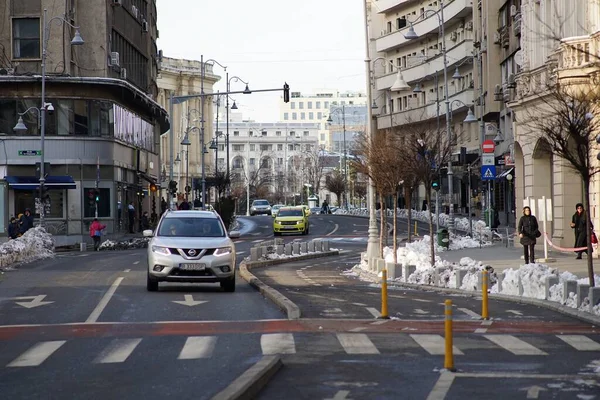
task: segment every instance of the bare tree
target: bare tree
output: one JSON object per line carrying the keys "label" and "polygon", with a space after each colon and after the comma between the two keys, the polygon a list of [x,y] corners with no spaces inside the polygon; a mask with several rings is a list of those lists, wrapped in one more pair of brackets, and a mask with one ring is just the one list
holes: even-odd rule
{"label": "bare tree", "polygon": [[367,194],[367,187],[366,183],[358,181],[355,184],[354,189],[354,193],[356,197],[358,197],[360,203],[362,204],[363,200],[366,196]]}
{"label": "bare tree", "polygon": [[[540,106],[529,112],[527,116],[528,120],[525,125],[529,127],[526,137],[534,143],[540,140],[544,140],[552,152],[567,161],[569,167],[573,169],[582,179],[584,191],[584,204],[587,214],[590,209],[590,183],[594,175],[600,172],[596,164],[592,161],[595,156],[593,143],[600,131],[600,86],[593,80],[586,84],[560,82],[544,96],[540,98]],[[588,274],[591,287],[595,285],[592,254],[591,235],[587,234],[587,251],[590,256],[587,257]],[[592,231],[590,217],[587,217],[587,233]]]}
{"label": "bare tree", "polygon": [[327,190],[335,194],[338,200],[338,204],[342,204],[340,202],[342,198],[342,194],[345,190],[345,180],[343,174],[338,170],[334,170],[333,172],[326,176],[326,181],[325,183]]}
{"label": "bare tree", "polygon": [[323,148],[315,146],[303,151],[302,155],[303,155],[308,183],[310,183],[315,193],[319,193],[326,166]]}

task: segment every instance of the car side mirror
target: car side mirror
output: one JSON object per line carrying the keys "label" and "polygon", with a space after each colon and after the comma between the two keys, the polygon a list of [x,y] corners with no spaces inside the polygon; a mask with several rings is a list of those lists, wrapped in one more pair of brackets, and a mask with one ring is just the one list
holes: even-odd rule
{"label": "car side mirror", "polygon": [[144,230],[143,233],[143,237],[153,237],[153,230]]}
{"label": "car side mirror", "polygon": [[238,231],[232,231],[229,234],[229,236],[231,239],[235,239],[240,237],[240,232]]}

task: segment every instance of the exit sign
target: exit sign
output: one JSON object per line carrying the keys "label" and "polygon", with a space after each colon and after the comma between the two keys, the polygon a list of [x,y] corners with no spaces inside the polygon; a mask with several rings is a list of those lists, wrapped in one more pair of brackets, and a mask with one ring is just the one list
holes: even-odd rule
{"label": "exit sign", "polygon": [[42,153],[41,150],[19,150],[18,153],[19,156],[41,156]]}

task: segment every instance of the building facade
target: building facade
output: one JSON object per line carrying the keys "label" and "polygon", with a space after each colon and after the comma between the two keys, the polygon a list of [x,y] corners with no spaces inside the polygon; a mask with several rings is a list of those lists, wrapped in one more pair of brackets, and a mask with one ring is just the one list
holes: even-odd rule
{"label": "building facade", "polygon": [[[162,194],[166,199],[168,195],[167,190],[170,173],[171,157],[170,147],[171,139],[170,135],[173,134],[173,174],[174,180],[177,184],[178,196],[178,203],[186,199],[186,194],[188,201],[197,199],[201,194],[193,184],[202,175],[202,151],[205,151],[204,157],[205,175],[213,170],[209,167],[214,164],[213,152],[207,150],[214,135],[213,120],[213,104],[217,99],[212,96],[214,84],[221,78],[213,73],[213,65],[209,63],[204,64],[204,78],[202,74],[202,65],[200,61],[177,59],[160,56],[160,74],[158,78],[158,103],[168,110],[170,96],[198,95],[203,90],[206,95],[203,103],[201,96],[173,106],[172,130],[161,136],[160,143],[162,166],[161,170]],[[204,143],[202,143],[202,118],[204,118]],[[181,145],[186,135],[191,145]]]}
{"label": "building facade", "polygon": [[[34,211],[38,196],[40,152],[44,154],[46,165],[45,171],[49,200],[45,200],[46,228],[54,234],[58,244],[72,244],[88,238],[87,227],[96,214],[107,227],[107,233],[126,231],[131,218],[137,231],[142,210],[157,213],[156,197],[151,190],[159,177],[159,136],[169,128],[166,111],[155,101],[158,90],[156,79],[158,69],[156,39],[158,34],[156,4],[154,0],[127,0],[90,3],[72,0],[8,0],[0,19],[5,29],[0,32],[0,47],[4,52],[0,60],[0,131],[6,154],[0,163],[0,196],[3,214],[0,218],[0,233],[5,235],[8,218],[23,212],[27,207]],[[46,49],[45,106],[41,105],[42,83],[42,60]],[[71,40],[77,32],[70,25],[78,27],[85,44],[72,47]],[[45,113],[45,141],[42,149],[40,115]],[[20,116],[27,127],[26,131],[14,131]],[[127,207],[131,203],[135,210],[133,217],[128,218]],[[99,198],[94,200],[92,190],[98,188]],[[45,31],[47,41],[42,40]]]}
{"label": "building facade", "polygon": [[[521,55],[518,60],[519,69],[516,75],[510,106],[514,113],[513,124],[514,135],[515,183],[517,210],[522,208],[524,199],[551,198],[553,219],[548,225],[548,233],[555,244],[571,247],[573,243],[573,236],[570,224],[577,203],[583,202],[583,185],[579,175],[569,168],[567,162],[552,152],[543,137],[532,141],[531,128],[527,123],[527,117],[541,111],[549,93],[548,89],[562,82],[571,83],[590,84],[590,77],[600,72],[597,55],[600,47],[600,4],[593,0],[576,0],[571,2],[523,0],[520,8],[521,20]],[[591,186],[590,215],[595,226],[600,223],[599,207],[600,181],[595,177]],[[552,36],[560,31],[561,37]]]}

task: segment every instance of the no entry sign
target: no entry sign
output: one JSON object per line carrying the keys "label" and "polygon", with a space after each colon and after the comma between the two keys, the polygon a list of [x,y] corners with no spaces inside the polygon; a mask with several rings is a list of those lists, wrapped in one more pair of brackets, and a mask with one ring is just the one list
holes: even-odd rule
{"label": "no entry sign", "polygon": [[482,143],[482,152],[485,153],[494,153],[495,151],[495,145],[493,140],[488,140],[490,139],[486,140]]}

